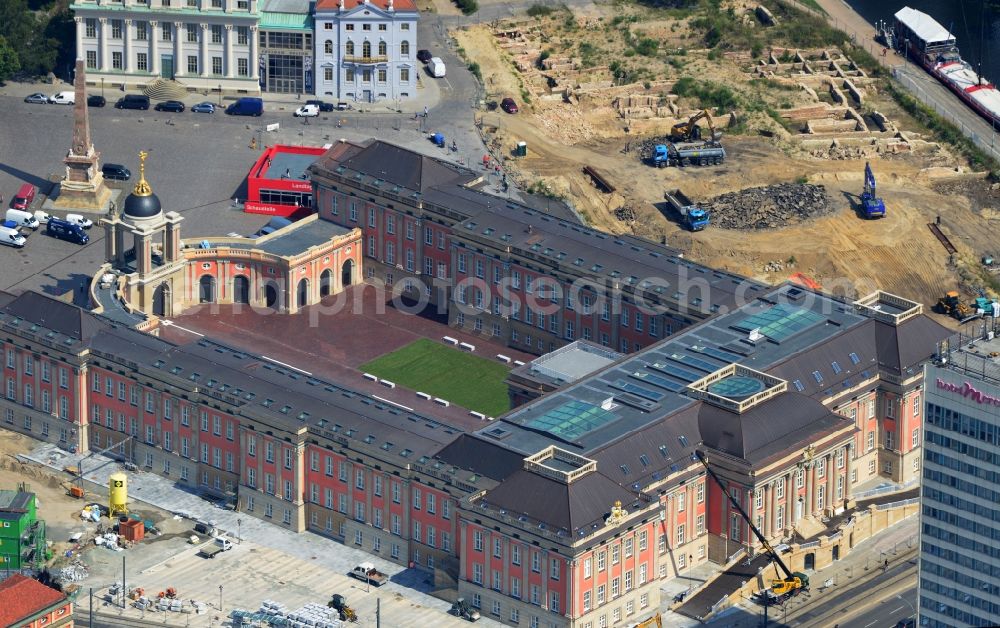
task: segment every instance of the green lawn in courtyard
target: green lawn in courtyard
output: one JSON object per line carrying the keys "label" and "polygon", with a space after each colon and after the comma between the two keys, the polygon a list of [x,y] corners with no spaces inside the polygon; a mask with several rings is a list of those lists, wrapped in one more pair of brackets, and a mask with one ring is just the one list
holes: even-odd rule
{"label": "green lawn in courtyard", "polygon": [[359,367],[361,371],[392,381],[399,385],[439,397],[469,409],[484,413],[488,416],[498,416],[510,409],[505,379],[509,371],[505,365],[426,339],[420,339],[391,353],[382,356]]}

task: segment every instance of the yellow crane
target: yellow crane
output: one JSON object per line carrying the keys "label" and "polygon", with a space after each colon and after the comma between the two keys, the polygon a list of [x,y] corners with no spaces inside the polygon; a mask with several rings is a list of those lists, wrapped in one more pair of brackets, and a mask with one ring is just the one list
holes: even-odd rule
{"label": "yellow crane", "polygon": [[714,126],[714,121],[708,109],[704,109],[688,119],[688,121],[676,124],[672,127],[670,135],[671,141],[678,142],[696,141],[701,139],[701,129],[697,124],[702,118],[706,119],[711,133],[709,141],[715,141],[719,139],[719,135]]}

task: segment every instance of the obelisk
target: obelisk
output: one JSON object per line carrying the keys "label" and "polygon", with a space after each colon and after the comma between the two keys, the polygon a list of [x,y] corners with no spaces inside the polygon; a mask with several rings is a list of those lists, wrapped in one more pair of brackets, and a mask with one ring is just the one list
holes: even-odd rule
{"label": "obelisk", "polygon": [[107,211],[112,192],[105,183],[99,164],[100,153],[96,151],[91,141],[87,103],[85,61],[79,58],[76,62],[75,87],[74,122],[72,145],[64,161],[66,168],[66,173],[50,206],[56,209],[103,213]]}

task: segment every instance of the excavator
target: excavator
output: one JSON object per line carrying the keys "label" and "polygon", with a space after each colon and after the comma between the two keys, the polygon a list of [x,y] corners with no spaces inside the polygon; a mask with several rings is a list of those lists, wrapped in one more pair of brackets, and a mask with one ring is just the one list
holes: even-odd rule
{"label": "excavator", "polygon": [[670,139],[674,142],[689,142],[701,140],[701,127],[696,123],[703,118],[707,120],[711,135],[706,141],[714,142],[719,140],[722,135],[715,130],[713,119],[708,110],[704,109],[691,117],[687,122],[679,123],[673,126],[670,133]]}
{"label": "excavator", "polygon": [[635,628],[653,628],[654,626],[657,628],[662,628],[663,625],[661,615],[658,613],[653,616],[635,625]]}
{"label": "excavator", "polygon": [[[753,523],[739,502],[734,498],[721,480],[710,466],[704,452],[696,450],[695,455],[705,467],[707,471],[748,525],[760,542],[763,549],[771,558],[776,566],[776,572],[780,566],[779,576],[772,581],[770,592],[775,600],[798,594],[800,592],[809,588],[809,578],[805,573],[791,571],[759,530]],[[780,576],[782,571],[785,577]]]}

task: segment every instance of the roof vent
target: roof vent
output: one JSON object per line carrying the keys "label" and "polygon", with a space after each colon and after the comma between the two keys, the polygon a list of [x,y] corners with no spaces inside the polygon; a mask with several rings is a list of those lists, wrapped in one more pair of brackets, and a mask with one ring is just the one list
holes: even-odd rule
{"label": "roof vent", "polygon": [[750,330],[748,334],[748,340],[754,343],[758,342],[764,339],[764,336],[760,332],[759,328],[755,328]]}
{"label": "roof vent", "polygon": [[614,402],[614,397],[609,397],[603,400],[601,404],[601,408],[606,411],[611,411],[617,406]]}

